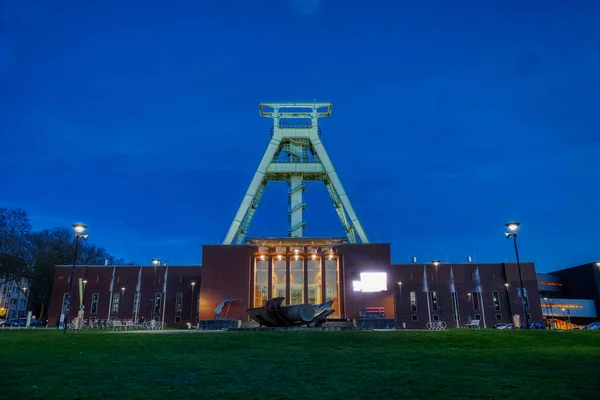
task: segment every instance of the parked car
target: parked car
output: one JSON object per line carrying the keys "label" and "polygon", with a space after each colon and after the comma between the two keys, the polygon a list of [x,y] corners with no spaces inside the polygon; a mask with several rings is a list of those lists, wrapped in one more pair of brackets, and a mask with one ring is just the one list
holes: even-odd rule
{"label": "parked car", "polygon": [[600,330],[600,322],[592,322],[594,323],[590,323],[587,327],[587,329],[592,330]]}
{"label": "parked car", "polygon": [[497,326],[497,329],[516,329],[516,328],[513,323],[508,323],[510,324],[497,324],[503,326]]}
{"label": "parked car", "polygon": [[[546,327],[544,323],[542,322],[531,322],[529,325],[529,329],[546,329]],[[522,325],[521,325],[520,329],[526,329],[528,325],[524,324]]]}

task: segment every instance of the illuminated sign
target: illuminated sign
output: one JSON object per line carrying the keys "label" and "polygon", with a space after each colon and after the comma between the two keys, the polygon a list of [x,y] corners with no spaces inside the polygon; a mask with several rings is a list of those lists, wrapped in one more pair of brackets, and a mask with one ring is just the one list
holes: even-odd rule
{"label": "illuminated sign", "polygon": [[541,305],[542,307],[551,308],[556,308],[575,309],[582,309],[583,307],[582,305],[566,304],[562,304],[558,303],[554,304],[548,304],[542,303]]}
{"label": "illuminated sign", "polygon": [[550,282],[540,281],[539,284],[541,285],[552,286],[561,287],[563,286],[562,283],[556,282]]}
{"label": "illuminated sign", "polygon": [[387,274],[382,272],[371,272],[367,273],[361,273],[360,275],[361,281],[353,281],[353,291],[370,292],[379,292],[387,290]]}

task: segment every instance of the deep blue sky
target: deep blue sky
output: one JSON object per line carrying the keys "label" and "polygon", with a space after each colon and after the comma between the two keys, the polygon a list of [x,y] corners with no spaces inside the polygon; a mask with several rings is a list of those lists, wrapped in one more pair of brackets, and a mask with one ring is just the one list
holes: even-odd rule
{"label": "deep blue sky", "polygon": [[[468,254],[480,261],[514,260],[513,248],[503,235],[505,221],[521,220],[521,258],[535,261],[540,272],[600,259],[600,1],[382,1],[289,0],[105,1],[0,1],[0,207],[25,207],[37,229],[86,221],[91,239],[116,255],[143,264],[158,255],[174,264],[201,263],[201,244],[222,241],[269,140],[270,120],[258,117],[257,103],[264,100],[332,100],[333,116],[322,122],[323,141],[371,241],[391,242],[394,262],[407,262],[409,255],[462,261]],[[270,184],[248,236],[285,236],[287,226],[287,201],[285,184]],[[307,190],[306,236],[342,235],[340,225],[323,185],[314,183]]]}

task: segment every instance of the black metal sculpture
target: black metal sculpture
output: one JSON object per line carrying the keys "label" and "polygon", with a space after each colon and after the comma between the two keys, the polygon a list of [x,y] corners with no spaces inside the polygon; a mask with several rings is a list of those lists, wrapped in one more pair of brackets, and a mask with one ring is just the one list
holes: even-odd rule
{"label": "black metal sculpture", "polygon": [[287,306],[283,306],[284,297],[276,297],[268,300],[263,307],[257,308],[252,308],[247,310],[251,318],[262,326],[271,327],[289,327],[307,325],[321,326],[326,321],[324,320],[335,311],[331,308],[333,301],[329,301],[318,305],[307,304],[309,303]]}

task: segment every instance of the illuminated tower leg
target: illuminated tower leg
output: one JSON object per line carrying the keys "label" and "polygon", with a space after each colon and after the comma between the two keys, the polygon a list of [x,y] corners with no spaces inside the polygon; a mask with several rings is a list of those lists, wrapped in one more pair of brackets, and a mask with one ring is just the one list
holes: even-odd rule
{"label": "illuminated tower leg", "polygon": [[305,223],[303,220],[302,213],[306,206],[302,199],[305,188],[303,181],[302,175],[298,174],[293,174],[289,182],[289,189],[288,193],[289,199],[289,220],[288,237],[303,237],[303,228],[305,227]]}

